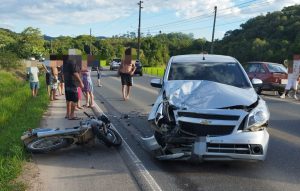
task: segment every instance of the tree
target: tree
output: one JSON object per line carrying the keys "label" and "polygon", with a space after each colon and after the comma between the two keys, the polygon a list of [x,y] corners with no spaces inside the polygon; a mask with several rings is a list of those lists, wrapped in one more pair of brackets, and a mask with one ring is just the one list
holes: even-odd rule
{"label": "tree", "polygon": [[20,33],[20,34],[17,39],[17,42],[13,48],[21,58],[27,58],[32,56],[37,58],[44,54],[45,53],[44,44],[44,40],[40,30],[36,28],[29,27]]}
{"label": "tree", "polygon": [[15,34],[9,30],[5,29],[0,29],[0,51],[4,51],[8,47],[13,44],[16,43],[15,36]]}
{"label": "tree", "polygon": [[99,55],[101,59],[104,59],[108,61],[108,62],[113,59],[114,55],[115,55],[113,47],[105,40],[97,40],[95,43],[95,47],[96,47],[98,51],[97,50],[96,55]]}

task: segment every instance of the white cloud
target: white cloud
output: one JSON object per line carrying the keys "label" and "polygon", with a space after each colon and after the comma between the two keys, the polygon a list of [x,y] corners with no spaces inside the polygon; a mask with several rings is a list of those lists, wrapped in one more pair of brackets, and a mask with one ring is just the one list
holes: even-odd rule
{"label": "white cloud", "polygon": [[5,22],[4,22],[0,20],[0,28],[4,28],[12,30],[15,28],[15,25],[11,23]]}
{"label": "white cloud", "polygon": [[[129,16],[138,11],[137,0],[55,0],[1,0],[0,9],[0,20],[9,21],[26,20],[35,21],[47,24],[55,24],[72,25],[92,23],[115,20],[115,19]],[[263,13],[266,11],[266,4],[270,11],[283,9],[282,7],[298,3],[299,0],[265,0],[255,1],[248,5],[242,7],[236,6],[240,3],[250,2],[246,0],[210,0],[206,1],[202,0],[144,0],[143,4],[144,8],[143,11],[153,13],[161,11],[173,10],[175,15],[183,19],[203,15],[213,15],[214,6],[218,6],[218,15],[230,18],[239,16],[244,17],[251,15]],[[260,3],[264,2],[264,6]]]}

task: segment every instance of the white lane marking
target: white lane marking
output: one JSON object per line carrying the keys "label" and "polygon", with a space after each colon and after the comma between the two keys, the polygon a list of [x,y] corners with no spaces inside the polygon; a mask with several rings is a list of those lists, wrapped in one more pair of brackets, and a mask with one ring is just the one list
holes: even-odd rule
{"label": "white lane marking", "polygon": [[[154,179],[146,168],[142,163],[141,161],[132,150],[125,140],[121,136],[123,143],[124,147],[126,151],[130,157],[132,161],[133,161],[137,168],[140,172],[144,178],[144,181],[146,181],[150,187],[151,187],[153,191],[163,191]],[[95,108],[99,111],[97,112],[103,113],[102,109],[95,103]],[[118,131],[114,126],[112,123],[113,128],[121,135]]]}
{"label": "white lane marking", "polygon": [[163,191],[154,179],[146,168],[142,163],[138,157],[135,154],[129,146],[124,140],[123,138],[122,138],[124,142],[125,149],[137,167],[140,172],[143,176],[146,181],[154,191]]}

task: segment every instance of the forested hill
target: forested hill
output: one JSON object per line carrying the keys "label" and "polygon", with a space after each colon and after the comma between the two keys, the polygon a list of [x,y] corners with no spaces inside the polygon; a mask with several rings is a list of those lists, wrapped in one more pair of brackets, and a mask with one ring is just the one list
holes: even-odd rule
{"label": "forested hill", "polygon": [[249,20],[245,23],[241,25],[241,29],[226,32],[224,38],[216,43],[215,52],[221,54],[225,54],[233,56],[242,62],[246,61],[255,60],[279,62],[282,63],[284,59],[291,59],[293,54],[300,54],[300,5],[297,5],[284,8],[280,11],[269,13],[265,15],[258,16]]}

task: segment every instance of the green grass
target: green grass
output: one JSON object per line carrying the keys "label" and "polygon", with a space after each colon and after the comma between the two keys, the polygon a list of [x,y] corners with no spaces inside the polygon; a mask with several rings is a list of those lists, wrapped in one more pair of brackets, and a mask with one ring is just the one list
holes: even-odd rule
{"label": "green grass", "polygon": [[38,96],[35,98],[31,98],[31,91],[29,87],[29,83],[16,78],[13,74],[4,71],[0,71],[0,144],[0,191],[25,190],[25,185],[15,182],[14,179],[17,178],[21,171],[23,163],[28,157],[25,152],[20,138],[23,132],[30,128],[34,128],[38,127],[43,114],[47,108],[49,101],[45,85],[45,77],[40,77],[40,88]]}
{"label": "green grass", "polygon": [[144,67],[143,70],[144,73],[147,74],[160,77],[163,77],[165,69],[165,67]]}

